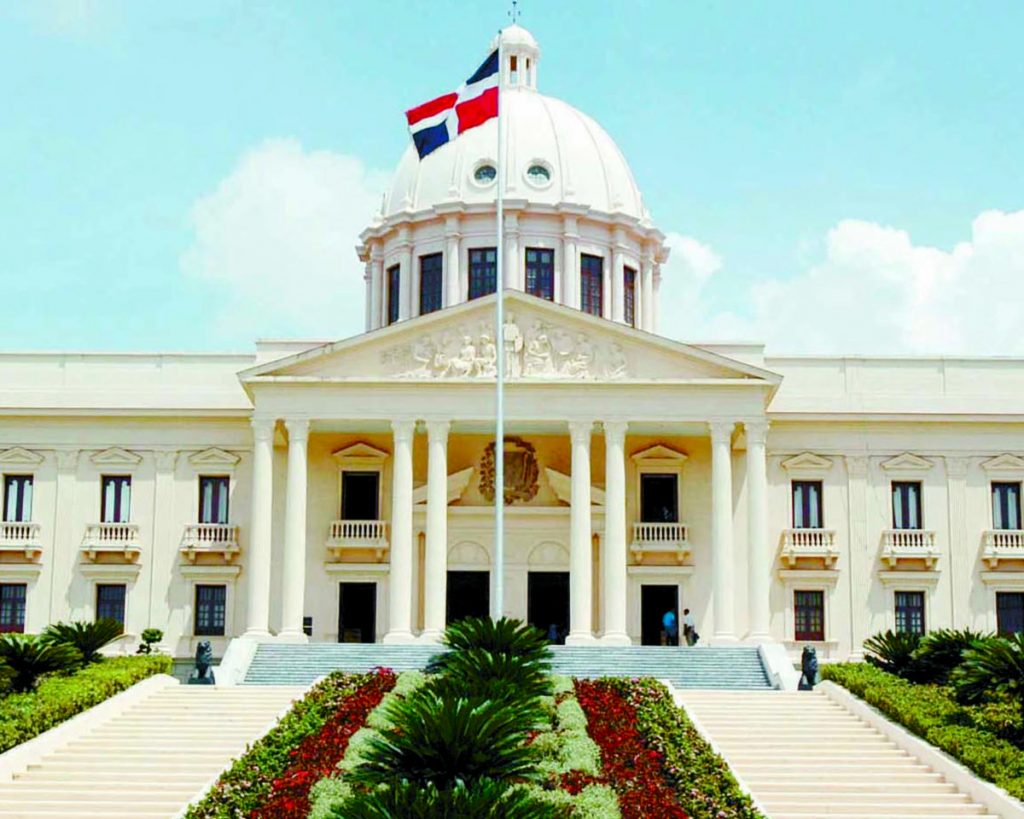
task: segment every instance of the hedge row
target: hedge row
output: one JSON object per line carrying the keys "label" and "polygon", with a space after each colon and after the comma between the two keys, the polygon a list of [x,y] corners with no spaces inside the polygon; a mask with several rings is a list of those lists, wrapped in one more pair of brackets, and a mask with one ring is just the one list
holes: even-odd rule
{"label": "hedge row", "polygon": [[992,731],[979,727],[979,708],[957,704],[951,689],[939,686],[915,684],[866,664],[828,664],[821,668],[823,678],[835,682],[922,738],[954,757],[979,776],[994,783],[1018,799],[1024,798],[1024,751],[1010,742],[1000,738]]}
{"label": "hedge row", "polygon": [[110,658],[88,666],[68,676],[49,676],[42,681],[34,692],[8,695],[0,700],[0,753],[29,740],[84,711],[125,690],[137,682],[156,674],[169,673],[173,662],[169,656],[151,655]]}

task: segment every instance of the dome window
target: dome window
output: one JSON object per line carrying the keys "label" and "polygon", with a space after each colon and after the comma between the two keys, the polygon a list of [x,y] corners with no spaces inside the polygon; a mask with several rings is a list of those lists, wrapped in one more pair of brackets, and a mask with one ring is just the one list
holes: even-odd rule
{"label": "dome window", "polygon": [[497,173],[496,168],[490,164],[481,164],[474,172],[474,180],[481,185],[485,185],[491,183],[496,179]]}
{"label": "dome window", "polygon": [[527,179],[536,186],[543,187],[549,184],[551,180],[551,171],[547,166],[539,163],[534,163],[529,166],[526,173]]}

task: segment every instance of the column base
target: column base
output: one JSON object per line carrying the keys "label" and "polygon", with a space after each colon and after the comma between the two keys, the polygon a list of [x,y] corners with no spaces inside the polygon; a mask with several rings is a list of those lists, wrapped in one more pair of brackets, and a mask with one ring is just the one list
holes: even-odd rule
{"label": "column base", "polygon": [[426,630],[421,633],[417,639],[417,642],[428,644],[441,644],[443,637],[443,632],[438,630]]}
{"label": "column base", "polygon": [[386,633],[382,639],[382,643],[387,644],[413,644],[417,642],[417,638],[409,631],[401,631],[397,630]]}
{"label": "column base", "polygon": [[258,641],[266,641],[272,639],[272,635],[268,630],[262,629],[248,629],[239,636]]}
{"label": "column base", "polygon": [[767,632],[751,632],[744,638],[743,642],[748,644],[761,645],[759,644],[774,642],[773,637]]}
{"label": "column base", "polygon": [[715,635],[707,642],[711,646],[734,646],[739,644],[739,639],[733,634],[723,634],[719,635]]}
{"label": "column base", "polygon": [[626,646],[633,645],[629,635],[624,632],[612,632],[603,634],[599,640],[602,645],[617,646]]}
{"label": "column base", "polygon": [[597,641],[593,634],[588,632],[579,632],[571,633],[566,638],[565,645],[570,646],[592,646],[597,644]]}
{"label": "column base", "polygon": [[283,630],[276,635],[275,642],[293,644],[305,644],[310,642],[309,638],[303,631]]}

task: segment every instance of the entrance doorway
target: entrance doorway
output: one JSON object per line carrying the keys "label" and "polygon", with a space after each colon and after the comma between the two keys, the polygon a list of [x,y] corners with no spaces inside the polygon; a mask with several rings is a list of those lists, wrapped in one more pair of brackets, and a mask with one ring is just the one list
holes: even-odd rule
{"label": "entrance doorway", "polygon": [[527,616],[528,622],[557,643],[564,644],[569,628],[569,572],[528,572],[528,599]]}
{"label": "entrance doorway", "polygon": [[[681,613],[679,609],[678,586],[674,585],[651,585],[643,584],[641,588],[641,645],[662,645],[663,631],[662,618],[667,611],[674,611],[677,619],[677,626],[681,619]],[[666,640],[666,644],[679,645],[678,635],[682,628],[677,628],[677,634],[676,639],[670,642]]]}
{"label": "entrance doorway", "polygon": [[470,617],[488,617],[490,613],[490,592],[489,571],[447,571],[446,620],[448,624]]}
{"label": "entrance doorway", "polygon": [[338,642],[363,643],[374,643],[375,637],[377,584],[373,582],[341,582],[339,588]]}

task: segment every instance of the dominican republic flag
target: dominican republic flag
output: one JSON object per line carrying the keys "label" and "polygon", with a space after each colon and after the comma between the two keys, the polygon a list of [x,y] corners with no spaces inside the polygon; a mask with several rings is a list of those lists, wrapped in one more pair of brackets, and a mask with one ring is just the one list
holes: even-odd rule
{"label": "dominican republic flag", "polygon": [[465,131],[478,126],[498,115],[499,55],[495,49],[476,71],[458,90],[424,103],[407,111],[406,116],[415,146],[421,159]]}

